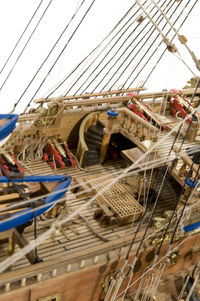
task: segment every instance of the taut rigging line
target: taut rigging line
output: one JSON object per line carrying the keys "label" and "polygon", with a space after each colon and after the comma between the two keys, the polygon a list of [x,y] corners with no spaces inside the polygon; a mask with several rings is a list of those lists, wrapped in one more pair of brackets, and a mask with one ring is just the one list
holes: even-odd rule
{"label": "taut rigging line", "polygon": [[[166,15],[158,5],[155,1],[151,0],[161,13],[166,20],[167,22],[170,26],[172,30],[174,30],[176,35],[178,35],[178,37],[181,43],[184,44],[187,49],[192,57],[193,61],[194,61],[196,66],[199,71],[200,69],[200,65],[195,55],[186,44],[187,40],[185,36],[181,35],[179,35],[177,30],[176,30],[174,26],[170,21]],[[136,1],[145,14],[149,19],[160,34],[162,36],[163,40],[163,41],[166,45],[168,50],[173,53],[178,52],[178,49],[175,44],[172,44],[166,36],[167,35],[164,35],[162,31],[154,21],[152,18],[142,5],[139,0],[136,0]]]}
{"label": "taut rigging line", "polygon": [[[158,59],[156,63],[145,80],[143,84],[143,86],[145,85],[152,73],[153,72],[160,61],[165,53],[167,49],[167,47],[162,54]],[[197,3],[199,1],[197,0],[195,2],[188,13],[179,27],[178,30],[178,32],[181,27],[182,27],[186,20],[189,15]],[[174,35],[172,39],[169,41],[172,42],[176,35]],[[175,24],[175,22],[179,19],[179,15],[176,20],[173,24]],[[129,87],[131,86],[133,82],[131,82],[129,86]],[[162,42],[158,45],[160,46],[162,43]],[[188,4],[190,2],[189,0]],[[182,12],[181,13],[182,15]]]}
{"label": "taut rigging line", "polygon": [[[143,87],[147,81],[152,73],[153,71],[156,67],[163,56],[167,48],[166,48],[161,55],[157,62],[153,67],[143,84]],[[186,6],[189,4],[190,0],[189,0],[185,6],[183,8],[181,12],[173,23],[173,24],[177,24],[176,23],[184,11]],[[143,68],[145,67],[143,65],[142,67],[128,86],[129,87],[131,86],[138,76]],[[159,47],[163,44],[162,40],[154,51],[149,58],[149,60],[151,60],[153,56],[156,52]],[[187,15],[182,23],[179,28],[182,27],[182,26],[186,20],[188,16],[189,15]],[[174,14],[181,3],[180,1],[179,3],[176,7],[173,13]],[[153,44],[154,44],[156,40],[160,35],[158,34],[157,36],[152,43]],[[144,57],[151,47],[151,45],[147,50],[147,52],[143,55],[142,60]],[[166,34],[167,36],[170,31],[172,30],[170,28]],[[124,85],[128,82],[128,78],[123,84]],[[162,31],[164,29],[167,24],[166,22],[165,26],[162,27]],[[170,43],[171,43],[175,36],[171,39]],[[133,71],[137,68],[139,64],[137,64],[137,65]],[[197,2],[199,0],[195,1]],[[194,5],[193,8],[195,5],[194,3]]]}
{"label": "taut rigging line", "polygon": [[18,100],[14,105],[14,110],[18,104],[30,86],[42,68],[48,59],[55,48],[65,32],[66,32],[67,29],[76,15],[79,10],[82,6],[86,0],[83,0],[73,15],[70,20],[67,24],[57,40],[56,41],[51,49],[45,59],[40,66],[29,83],[26,88],[23,92]]}
{"label": "taut rigging line", "polygon": [[[135,4],[131,6],[131,7],[121,19],[111,31],[103,40],[89,55],[90,55],[101,46],[101,45],[111,34],[119,25],[122,21],[134,7],[137,4]],[[107,43],[98,56],[105,50],[108,46],[116,37],[121,31],[129,22],[132,18],[132,15],[126,22],[118,31],[108,43]],[[66,96],[78,81],[85,73],[93,64],[96,60],[96,57],[89,66],[84,70],[73,84],[68,90],[65,94]],[[72,73],[70,73],[70,75],[66,78],[62,82],[57,88],[59,88],[68,78]],[[53,92],[57,91],[55,89],[52,93],[47,96],[48,98]],[[74,71],[80,66],[78,65]],[[109,54],[109,52],[112,48],[106,53]],[[143,3],[145,4],[147,1],[147,0]],[[86,60],[88,57],[88,56],[84,59]],[[113,47],[115,44],[112,46]]]}
{"label": "taut rigging line", "polygon": [[0,88],[0,90],[2,89],[10,76],[14,68],[19,60],[25,49],[31,39],[37,28],[42,20],[44,16],[51,4],[53,0],[50,0],[50,1],[45,9],[43,13],[33,30],[27,41],[21,51],[14,63],[12,67],[9,72]]}
{"label": "taut rigging line", "polygon": [[[84,91],[82,91],[82,93],[88,89],[89,87],[93,82],[101,73],[105,68],[113,59],[118,53],[118,48],[115,53],[108,62],[104,65],[93,79],[88,84],[84,89]],[[120,61],[125,52],[129,49],[139,36],[141,35],[142,31],[140,31],[131,41],[125,49],[117,60]],[[139,22],[136,27],[132,30],[126,39],[128,40],[134,33],[140,25]],[[115,66],[116,62],[113,63],[113,64],[108,70],[104,76],[103,78],[104,80],[113,68]],[[90,92],[93,93],[101,83],[102,81],[101,81],[93,88],[94,89]],[[114,75],[111,78],[104,86],[100,91],[100,92],[104,90],[106,86],[107,86]],[[124,64],[125,60],[123,60],[116,72],[117,73],[121,66]],[[146,35],[145,33],[144,35],[137,44],[138,46],[142,40]],[[123,47],[124,42],[122,42],[121,46],[119,47],[120,49],[122,45]],[[100,64],[101,63],[102,63],[105,57],[101,60]],[[138,9],[134,15],[133,18],[135,15],[139,10],[140,9]],[[131,50],[129,56],[132,52],[132,50]],[[131,25],[136,21],[134,20],[132,24]],[[155,15],[157,14],[157,10],[155,14]],[[146,26],[148,26],[149,22]],[[145,43],[142,45],[145,45],[146,41]],[[129,28],[126,29],[129,30]],[[112,88],[108,89],[111,90],[111,89]],[[100,63],[98,66],[99,67]],[[82,86],[79,88],[80,89]],[[114,73],[115,75],[115,72]]]}
{"label": "taut rigging line", "polygon": [[[86,79],[76,91],[74,94],[78,94],[79,91],[84,85],[87,81],[93,74],[106,58],[114,48],[120,40],[124,34],[128,31],[132,24],[134,24],[135,20],[131,22],[131,23],[121,34],[112,46],[107,52],[104,56],[100,61],[97,66],[94,67],[93,71],[90,72]],[[114,36],[109,42],[103,49],[98,56],[107,48],[108,44],[110,44],[121,30],[127,25],[129,21],[135,17],[136,13],[140,10],[137,10],[134,14],[134,15],[129,18],[129,19],[124,25]],[[70,88],[65,94],[66,96],[69,92],[74,86],[85,72],[90,68],[92,64],[90,64],[84,72],[79,76],[78,80],[76,80]],[[101,69],[98,74],[88,85],[84,90],[87,90],[88,87],[94,80],[99,74],[102,70],[103,69]],[[108,63],[109,65],[110,60],[109,60],[103,68],[105,68]],[[82,94],[85,92],[83,91],[79,93]],[[91,63],[95,62],[98,57],[97,58]],[[128,39],[131,34],[132,36],[132,31],[131,33],[128,37]],[[133,8],[135,5],[135,4],[131,7]],[[145,4],[147,1],[144,2],[144,3]],[[137,24],[136,29],[138,26]],[[120,48],[121,46],[117,47]],[[117,53],[116,51],[115,55]]]}
{"label": "taut rigging line", "polygon": [[[169,177],[174,166],[175,161],[173,161],[171,165],[170,172],[167,170],[169,166],[167,167],[159,193],[154,204],[153,210],[150,218],[142,238],[138,247],[132,263],[129,267],[127,275],[131,272],[131,273],[127,287],[124,292],[123,297],[124,297],[133,277],[133,273],[136,262],[138,258],[139,250],[140,250],[148,230],[151,224],[156,211],[157,206],[162,194],[165,187],[163,183],[167,184],[166,183]],[[117,280],[117,284],[114,290],[114,292],[111,298],[111,301],[114,301],[118,293],[122,283],[123,279],[123,275],[128,262],[131,250],[135,241],[137,235],[146,215],[148,207],[146,207],[135,233],[126,256],[125,261],[121,269],[116,273],[121,275]],[[185,186],[186,184],[186,179],[181,191],[180,195],[177,199],[175,204],[174,209],[167,226],[161,242],[157,251],[157,253],[154,259],[154,264],[156,264],[163,243],[170,226],[175,214],[177,206],[179,202]],[[184,205],[183,209],[180,215],[176,226],[170,243],[169,249],[170,253],[173,242],[174,237],[179,224],[184,212],[184,210],[189,200],[190,192],[187,199]],[[116,278],[113,278],[106,296],[105,301],[109,301],[110,295],[116,282]],[[173,143],[169,152],[168,157],[169,158],[171,152],[175,143],[175,142],[179,135],[181,129],[182,123],[178,130]],[[199,79],[196,86],[194,93],[190,101],[190,105],[196,93],[196,91],[199,85],[200,79]],[[188,175],[191,173],[194,162],[193,163],[189,170]],[[200,168],[200,164],[196,175],[197,176]],[[166,166],[168,161],[166,160]],[[157,184],[156,180],[155,186]],[[191,186],[190,193],[192,189]]]}
{"label": "taut rigging line", "polygon": [[50,74],[53,69],[61,56],[65,50],[71,40],[80,26],[87,15],[92,7],[95,1],[96,0],[93,0],[87,9],[80,21],[76,27],[74,31],[63,48],[56,59],[51,67],[44,78],[43,79],[41,83],[36,91],[29,102],[25,109],[26,112],[26,109],[30,106],[30,102],[31,103],[38,92],[43,85],[47,78]]}
{"label": "taut rigging line", "polygon": [[[137,68],[141,62],[145,57],[146,55],[152,47],[159,36],[159,33],[157,36],[146,51],[140,60],[131,72],[133,75],[133,73]],[[110,88],[111,89],[116,84],[117,80],[119,80],[126,70],[133,61],[135,59],[135,55],[129,62],[125,69],[124,69],[118,77],[116,81],[114,82]],[[135,80],[143,70],[147,62],[145,62],[145,63],[141,68],[129,85],[128,87],[132,87],[131,86]],[[149,61],[153,56],[162,43],[163,42],[161,42],[151,55],[148,60]],[[122,87],[124,87],[130,78],[129,76],[124,83],[123,82]],[[180,16],[183,12],[185,8],[186,7],[184,7],[181,13],[175,21],[174,24],[176,23]],[[175,8],[174,12],[172,13],[172,17],[173,15],[178,8],[180,4],[180,2]],[[108,84],[108,82],[107,82],[102,89],[103,90]],[[147,77],[147,79],[148,79],[152,72],[152,70]],[[163,30],[167,24],[167,23],[163,26]],[[184,20],[183,24],[187,18],[187,16]],[[171,31],[169,29],[167,34]],[[156,65],[153,68],[154,71]],[[175,2],[171,5],[173,6]],[[148,80],[145,80],[145,84],[146,82]],[[190,2],[189,0],[187,4]],[[142,48],[141,46],[140,51]],[[114,76],[113,74],[112,79]],[[182,26],[181,24],[180,28]],[[146,41],[144,44],[145,45]],[[161,58],[163,55],[162,53],[162,55]],[[164,51],[165,53],[165,50]],[[144,84],[143,85],[144,87]]]}
{"label": "taut rigging line", "polygon": [[0,69],[0,74],[1,74],[9,61],[11,57],[18,45],[26,31],[32,21],[38,10],[44,0],[41,0],[38,6],[32,16],[25,28],[21,35],[20,36],[14,47],[10,53],[3,66],[1,70]]}
{"label": "taut rigging line", "polygon": [[[143,49],[142,49],[146,44],[151,37],[155,30],[152,24],[152,26],[149,30],[149,32],[152,28],[152,30],[147,37],[143,44],[138,50],[125,67],[111,86],[110,89],[114,88],[113,87],[122,76],[127,69],[129,67],[136,57]],[[151,48],[153,47],[154,43],[151,43],[147,50],[134,67],[134,68],[131,72],[132,75],[136,70],[137,68],[141,63],[145,57],[148,53]],[[127,56],[125,60],[121,63],[116,72],[117,73],[123,65],[125,61],[127,61],[132,52],[131,50],[128,56]],[[166,6],[166,8],[170,5],[170,6],[167,10],[168,13],[173,6],[174,4],[174,2],[170,1]],[[114,73],[107,82],[102,89],[103,90],[108,83],[114,78],[115,74],[116,73]],[[123,82],[122,87],[124,87],[130,77],[129,75],[128,77],[124,83]],[[159,15],[157,18],[157,22],[159,20],[159,23],[162,22],[163,19],[161,17],[160,21],[159,19],[160,17]],[[144,34],[144,35],[140,40],[138,44],[139,45],[142,40],[146,37],[146,34]],[[143,69],[142,67],[140,70],[140,71],[134,79],[135,80]],[[176,11],[179,5],[177,6],[176,6],[174,11],[172,14]],[[154,39],[154,42],[158,39],[159,35]],[[154,16],[157,14],[157,10],[156,13],[155,12]],[[166,24],[162,27],[164,28],[166,25]],[[150,20],[149,23],[147,25],[151,23]],[[163,5],[165,4],[164,2]],[[110,71],[109,69],[109,71],[108,74]]]}
{"label": "taut rigging line", "polygon": [[174,26],[168,18],[166,14],[164,12],[154,0],[151,0],[153,3],[161,13],[167,21],[168,23],[174,31],[176,35],[177,35],[179,40],[186,48],[190,54],[195,64],[197,69],[200,71],[200,63],[198,59],[196,57],[193,51],[188,47],[187,43],[187,39],[184,35],[180,35]]}
{"label": "taut rigging line", "polygon": [[[110,34],[93,50],[93,51],[77,65],[77,66],[68,76],[64,78],[60,84],[46,97],[48,97],[53,94],[56,90],[57,89],[71,76],[83,62],[84,61],[95,51]],[[81,71],[81,75],[78,75],[78,78],[74,84],[69,88],[65,94],[66,95],[78,81],[85,73],[91,66],[95,60],[94,58],[94,60],[82,73]],[[179,7],[180,3],[181,2],[179,2],[174,11]],[[107,47],[110,42],[107,44],[103,50]],[[185,8],[183,8],[181,13],[182,15],[182,13]],[[184,20],[184,22],[187,18],[188,14]],[[179,19],[179,16],[174,23]],[[127,82],[129,78],[125,81]],[[162,43],[158,45],[160,46]],[[188,1],[187,5],[189,3]],[[112,29],[111,33],[113,31]],[[147,79],[149,77],[148,75]],[[104,88],[106,86],[105,84]],[[151,56],[150,59],[152,56],[151,54]],[[131,85],[133,82],[132,80],[132,82]],[[123,86],[126,84],[122,85]],[[174,2],[175,4],[175,1]],[[158,36],[159,38],[159,35]],[[154,52],[155,54],[155,51]]]}

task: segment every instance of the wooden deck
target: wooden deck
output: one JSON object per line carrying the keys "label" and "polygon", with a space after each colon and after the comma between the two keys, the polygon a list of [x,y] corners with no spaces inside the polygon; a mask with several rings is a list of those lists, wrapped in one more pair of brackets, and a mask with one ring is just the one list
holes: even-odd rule
{"label": "wooden deck", "polygon": [[[50,261],[64,254],[70,254],[77,251],[89,249],[96,246],[102,245],[105,243],[94,235],[94,234],[81,217],[76,216],[73,221],[68,223],[63,227],[68,239],[59,232],[55,237],[55,239],[49,238],[38,247],[38,251],[39,257],[46,261]],[[93,218],[94,213],[97,208],[96,201],[93,204],[87,207],[82,213],[88,220],[93,228],[101,235],[107,239],[113,241],[130,234],[135,230],[135,224],[129,223],[120,226],[116,224],[111,226],[103,227]],[[114,177],[125,168],[127,167],[127,162],[123,159],[116,161],[111,161],[103,165],[95,165],[87,168],[87,170],[81,170],[77,167],[72,169],[70,167],[63,170],[58,169],[56,173],[61,174],[71,175],[72,179],[78,176],[83,177],[85,176],[94,178],[99,175],[105,173],[112,175]],[[32,163],[27,163],[25,167],[27,175],[32,174],[36,174],[47,175],[54,174],[49,164],[45,163],[41,159]],[[173,187],[164,191],[162,202],[158,211],[158,213],[171,208],[177,195],[177,190]],[[169,152],[174,140],[174,136],[170,135],[163,143],[158,143],[157,150],[157,156],[161,158],[164,162],[168,158]],[[67,200],[69,204],[68,209],[71,210],[75,210],[88,201],[88,196],[77,196],[69,190],[67,194]],[[38,217],[37,227],[39,235],[45,232],[56,219],[52,219],[41,221]],[[16,270],[30,265],[26,258],[22,258],[15,263],[12,267],[12,270]],[[29,227],[25,231],[26,238],[30,241],[34,238],[33,227]],[[195,145],[200,139],[200,135],[195,143],[191,143],[186,140],[183,146],[183,149]],[[1,244],[1,253],[0,260],[5,259],[6,252],[5,245]],[[163,121],[170,123],[174,123],[175,118],[171,117],[167,118],[163,116]],[[168,134],[165,132],[160,132],[159,141]],[[176,155],[172,149],[169,160],[173,159]],[[72,180],[72,186],[77,183]],[[179,139],[177,143],[181,143],[181,139]],[[66,216],[66,212],[63,214]]]}
{"label": "wooden deck", "polygon": [[[60,257],[66,254],[74,254],[74,252],[78,252],[96,247],[104,244],[104,242],[94,235],[94,233],[90,230],[85,222],[79,217],[75,217],[72,222],[65,224],[63,228],[69,240],[60,233],[55,236],[55,239],[49,238],[42,243],[38,248],[39,257],[45,261],[51,261],[56,258]],[[131,235],[137,225],[130,222],[120,226],[116,224],[109,226],[101,226],[93,217],[94,213],[97,208],[95,201],[93,204],[87,207],[82,213],[88,220],[94,229],[101,235],[111,241],[115,241],[127,235]],[[58,173],[67,174],[73,177],[79,175],[85,175],[94,177],[104,172],[111,174],[121,171],[126,167],[126,162],[122,158],[118,161],[114,162],[108,162],[107,164],[88,167],[87,171],[81,170],[77,167],[72,169],[59,170]],[[34,164],[30,164],[26,166],[27,175],[29,172],[29,168],[36,174],[41,174],[45,175],[54,173],[47,163],[39,160],[34,162]],[[77,196],[69,190],[67,194],[67,201],[69,204],[69,210],[75,210],[88,201],[88,197],[84,196],[75,197]],[[174,201],[176,194],[166,191],[163,196],[163,199],[158,212],[168,209],[170,209]],[[37,225],[38,235],[44,233],[56,219],[48,219],[42,222],[38,217]],[[30,264],[25,257],[16,262],[12,267],[12,270],[18,270],[30,265]],[[25,229],[25,236],[30,242],[34,237],[33,225],[32,226]],[[1,244],[1,254],[0,259],[3,260],[6,255],[6,244]],[[78,231],[79,234],[74,233]],[[71,230],[67,227],[70,226]],[[74,184],[72,180],[72,186]],[[66,217],[66,212],[64,214]]]}

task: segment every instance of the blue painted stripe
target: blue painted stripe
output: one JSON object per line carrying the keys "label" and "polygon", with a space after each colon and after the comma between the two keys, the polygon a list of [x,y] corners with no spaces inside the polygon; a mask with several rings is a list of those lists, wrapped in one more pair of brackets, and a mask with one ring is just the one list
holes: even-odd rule
{"label": "blue painted stripe", "polygon": [[[63,181],[65,180],[67,176],[65,175],[34,175],[30,176],[26,176],[22,178],[16,179],[14,179],[13,177],[12,182],[16,183],[29,182],[52,182]],[[0,178],[0,183],[6,183],[10,182],[9,178],[4,176],[3,176],[1,177]]]}
{"label": "blue painted stripe", "polygon": [[0,127],[0,140],[3,140],[5,138],[14,130],[18,119],[18,115],[16,114],[0,114],[0,119],[11,119],[8,122]]}
{"label": "blue painted stripe", "polygon": [[184,228],[183,228],[185,232],[189,232],[195,230],[200,227],[200,221],[195,223],[185,226]]}
{"label": "blue painted stripe", "polygon": [[45,204],[48,204],[44,208],[40,208],[35,210],[34,212],[32,208],[30,208],[26,209],[14,214],[10,216],[11,220],[0,221],[0,232],[2,232],[21,225],[27,222],[40,215],[46,211],[52,208],[56,203],[56,201],[63,197],[65,193],[66,193],[68,189],[67,189],[71,182],[72,178],[68,176],[68,179],[63,182],[54,190],[54,194],[49,196],[45,199]]}

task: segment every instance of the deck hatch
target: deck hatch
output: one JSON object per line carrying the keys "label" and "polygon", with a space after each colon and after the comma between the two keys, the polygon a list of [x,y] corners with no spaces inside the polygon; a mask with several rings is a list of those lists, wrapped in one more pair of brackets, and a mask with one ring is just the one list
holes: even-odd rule
{"label": "deck hatch", "polygon": [[[114,178],[106,173],[101,173],[100,175],[96,175],[91,177],[84,177],[84,180],[89,183],[95,193],[98,193],[97,199],[105,203],[116,216],[121,220],[125,220],[131,218],[138,219],[142,213],[144,209],[133,196],[126,191],[119,182],[114,182]],[[105,190],[106,185],[110,186]]]}

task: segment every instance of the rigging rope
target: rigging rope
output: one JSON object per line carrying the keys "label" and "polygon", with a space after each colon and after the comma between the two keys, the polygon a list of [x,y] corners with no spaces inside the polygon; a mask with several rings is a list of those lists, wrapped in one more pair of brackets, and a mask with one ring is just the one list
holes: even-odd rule
{"label": "rigging rope", "polygon": [[193,51],[188,47],[187,42],[187,38],[186,40],[185,36],[180,35],[174,26],[170,21],[167,16],[158,5],[156,2],[157,1],[151,0],[154,4],[159,10],[164,17],[170,25],[172,29],[173,29],[175,33],[178,37],[180,42],[184,45],[190,54],[198,70],[200,71],[200,64]]}
{"label": "rigging rope", "polygon": [[58,61],[66,49],[69,43],[74,36],[76,32],[89,12],[95,2],[95,0],[93,0],[86,11],[78,24],[72,34],[63,48],[56,59],[46,75],[43,79],[41,83],[35,92],[28,104],[26,108],[27,109],[30,105],[36,95],[40,89],[43,85],[47,78],[50,74]]}
{"label": "rigging rope", "polygon": [[57,45],[58,43],[61,39],[64,34],[75,17],[79,10],[82,6],[86,0],[83,0],[76,10],[75,12],[68,23],[67,24],[57,40],[56,41],[51,49],[45,59],[40,66],[29,83],[26,88],[23,92],[18,100],[14,105],[14,109],[15,109],[17,105],[18,105],[22,98],[25,94],[36,77],[46,62]]}
{"label": "rigging rope", "polygon": [[[75,93],[76,95],[79,91],[87,81],[87,80],[91,78],[92,75],[103,62],[110,53],[114,48],[120,40],[125,33],[129,30],[131,26],[135,23],[136,19],[134,19],[131,23],[121,34],[112,46],[103,57],[98,64],[88,76],[87,78],[81,85]],[[118,47],[115,53],[109,61],[103,67],[94,78],[84,89],[84,91],[80,92],[82,94],[87,90],[90,85],[98,76],[102,71],[110,62],[113,58],[118,52],[118,49],[121,48],[124,42],[122,42],[122,44],[118,46]],[[103,49],[100,54],[108,47],[108,45],[117,35],[128,23],[129,21],[133,19],[139,11],[139,8],[129,19],[124,25],[112,39]],[[127,38],[126,38],[128,41],[129,37],[133,34],[132,30],[131,32]],[[76,81],[71,88],[70,86],[70,90],[68,90],[67,93],[71,90],[76,83]],[[135,28],[134,30],[136,30],[139,25],[139,23]],[[135,4],[132,7],[133,9],[136,4]],[[147,1],[144,2],[144,3],[145,4]],[[81,77],[80,75],[79,80]],[[95,59],[96,60],[98,57]],[[88,67],[89,68],[91,65]],[[93,91],[95,90],[94,88]]]}
{"label": "rigging rope", "polygon": [[[61,87],[66,80],[76,71],[83,62],[87,60],[89,56],[97,50],[106,40],[114,31],[119,25],[122,21],[128,15],[135,5],[135,3],[125,14],[120,20],[114,27],[106,37],[87,55],[73,70],[57,87],[57,88],[50,93],[47,97],[47,98],[53,94],[59,87]],[[103,49],[102,51],[107,47],[108,47],[109,44],[117,35],[129,21],[130,19],[125,23],[125,24],[115,35],[106,45]],[[65,91],[65,95],[68,94],[71,89],[67,91],[66,93]],[[87,70],[90,66],[81,74],[83,75]],[[93,63],[92,61],[91,66]]]}
{"label": "rigging rope", "polygon": [[[64,84],[64,81],[68,78],[69,78],[70,74],[68,77],[67,75],[67,78],[64,79],[61,84],[59,84],[59,88],[62,84],[63,82]],[[78,77],[80,80],[81,78],[80,73],[79,72]],[[68,88],[68,90],[65,94],[66,96],[67,92],[68,94],[70,90]],[[179,7],[180,3],[176,6],[176,9]],[[130,82],[130,78],[128,77],[129,78],[125,81],[129,80]],[[143,69],[144,69],[143,67],[140,71],[139,74],[142,70]],[[185,8],[181,10],[183,11],[180,13],[182,13]],[[153,56],[150,57],[150,58],[151,59]],[[85,70],[84,75],[86,71],[87,70]],[[178,19],[177,17],[176,22]],[[154,42],[151,43],[154,44]],[[105,84],[104,88],[106,86]],[[186,7],[186,6],[185,5],[185,7]],[[188,15],[187,14],[187,16],[188,16]],[[187,18],[187,17],[186,16],[186,18]],[[161,44],[162,44],[162,43],[161,42]],[[152,46],[152,45],[151,44],[151,46]],[[77,69],[76,68],[76,70],[77,70]],[[73,69],[73,71],[74,71],[74,70]],[[125,70],[124,69],[124,71],[125,71]],[[137,75],[138,77],[138,74]],[[134,78],[134,80],[135,80],[135,79]],[[77,82],[77,81],[76,80],[76,82]],[[74,86],[74,85],[73,84],[73,86]],[[123,85],[122,84],[122,86],[123,86]],[[54,91],[55,93],[55,90]]]}
{"label": "rigging rope", "polygon": [[10,76],[13,70],[20,58],[26,48],[26,47],[31,39],[36,30],[43,18],[51,4],[53,0],[50,0],[50,1],[45,9],[43,13],[33,30],[27,41],[21,51],[14,63],[8,74],[6,78],[2,84],[0,88],[1,91],[2,89]]}
{"label": "rigging rope", "polygon": [[25,28],[21,35],[20,36],[14,47],[10,53],[3,66],[1,70],[0,69],[0,74],[1,74],[9,61],[11,57],[18,45],[22,38],[29,26],[37,12],[41,5],[44,0],[41,0],[38,6],[32,16]]}
{"label": "rigging rope", "polygon": [[[158,34],[152,42],[149,48],[148,48],[140,61],[140,62],[144,59],[146,55],[155,43],[158,38],[159,40],[160,35]],[[132,80],[130,84],[128,84],[129,88],[137,78],[143,69],[146,63],[144,63],[144,64]],[[149,62],[153,57],[157,51],[159,47],[163,45],[163,44],[162,40],[156,48],[155,48],[153,52],[148,59]],[[171,18],[177,10],[181,4],[179,2],[178,4],[175,8],[170,17]],[[163,24],[162,30],[164,30],[167,25],[167,21],[164,26]],[[139,65],[139,62],[135,67],[132,72],[134,72]],[[129,79],[128,77],[127,80],[122,84],[125,85],[128,83]],[[167,31],[166,36],[170,33],[170,30]],[[168,11],[173,7],[175,2],[171,6]],[[177,18],[174,23],[175,24],[178,20],[180,18]],[[144,86],[145,82],[144,82],[142,86]],[[154,27],[154,31],[156,30]],[[182,12],[180,13],[183,13],[183,9]]]}
{"label": "rigging rope", "polygon": [[[168,48],[166,48],[158,59],[156,63],[149,73],[144,82],[143,85],[144,86],[147,82],[155,69],[161,60],[165,53],[167,49]],[[189,11],[181,24],[178,29],[179,32],[180,29],[183,25],[194,8],[198,2],[198,0],[196,0]],[[174,35],[170,41],[171,42],[172,42],[176,35]],[[177,18],[173,24],[177,21],[179,17],[177,17]],[[160,44],[158,46],[159,48],[162,43],[161,41]],[[129,86],[129,87],[131,86],[133,82],[131,82]],[[189,0],[187,4],[191,2]],[[181,13],[181,14],[183,13],[183,9]]]}
{"label": "rigging rope", "polygon": [[[151,37],[155,30],[154,26],[152,25],[149,30],[149,32],[152,28],[152,30],[147,37],[145,33],[138,43],[139,46],[141,42],[145,37],[146,39],[142,45],[128,63],[125,67],[123,71],[119,74],[117,78],[114,82],[110,87],[111,90],[113,87],[122,76],[127,69],[132,63],[135,59],[142,51]],[[137,67],[141,64],[142,61],[148,53],[151,48],[154,47],[156,39],[155,39],[153,43],[151,43],[149,47],[144,54],[137,63],[133,70],[132,69],[131,74],[136,71]],[[129,58],[133,52],[134,51],[130,51],[130,52],[122,62],[116,71],[116,74],[124,64]],[[171,1],[166,5],[165,10],[166,8],[168,13],[173,6],[174,4],[174,1],[168,9],[167,8],[170,4],[173,1]],[[114,78],[115,74],[113,74],[107,82],[106,85]],[[130,77],[129,75],[126,80],[122,85],[122,87],[124,87],[129,79]],[[159,19],[159,23],[157,24],[160,24],[161,23],[163,19],[160,20],[160,16],[157,17],[157,22]],[[148,25],[151,23],[150,21],[146,24]],[[155,12],[154,17],[157,13],[157,10],[156,13]],[[164,28],[166,25],[166,24],[162,27]],[[105,86],[105,84],[103,88],[104,90]],[[112,69],[114,66],[113,64]],[[131,42],[130,46],[132,44]],[[164,2],[163,5],[165,4]],[[139,75],[138,73],[137,76]]]}
{"label": "rigging rope", "polygon": [[[93,79],[93,80],[89,82],[82,93],[88,89],[89,87],[94,81],[101,73],[105,68],[107,65],[111,63],[111,62],[119,52],[117,48],[116,51],[107,63],[102,68]],[[126,52],[132,45],[136,40],[142,33],[142,31],[140,31],[127,47],[124,50],[117,60],[118,61],[120,61],[122,57]],[[139,22],[134,29],[135,30],[131,30],[129,35],[127,36],[126,40],[128,41],[132,35],[134,35],[135,32],[140,25]],[[112,70],[116,63],[115,61],[112,66],[111,66],[103,77],[104,80],[109,73],[110,75],[111,70]],[[101,84],[102,80],[93,88],[92,93],[96,90],[99,85]],[[109,84],[110,80],[103,86],[104,87],[100,90],[103,91],[108,84]],[[131,25],[135,23],[135,19],[131,24],[123,34],[128,30],[129,30]],[[124,42],[123,41],[119,48],[121,48],[124,44]],[[124,61],[123,61],[120,66],[123,65]],[[117,71],[121,68],[118,68],[116,72],[119,72]],[[143,37],[147,36],[146,35],[145,33]],[[142,39],[137,43],[139,44]],[[132,49],[130,53],[131,55],[132,51]],[[115,75],[115,71],[114,73],[113,77]],[[136,12],[137,13],[139,10],[136,11]],[[149,21],[149,23],[147,25],[151,23]],[[103,62],[103,58],[102,61],[100,62]],[[157,13],[156,11],[155,15]],[[112,88],[108,89],[111,90],[111,89]],[[112,76],[111,79],[113,78]],[[121,36],[120,37],[121,39]]]}

